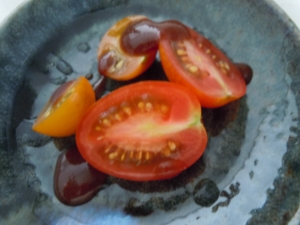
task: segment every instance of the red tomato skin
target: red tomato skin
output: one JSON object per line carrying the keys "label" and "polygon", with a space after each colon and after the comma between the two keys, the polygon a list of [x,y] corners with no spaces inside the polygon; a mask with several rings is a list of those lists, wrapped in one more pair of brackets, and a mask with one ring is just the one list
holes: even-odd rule
{"label": "red tomato skin", "polygon": [[[205,57],[208,63],[205,67],[212,67],[219,70],[216,66],[212,56],[223,61],[230,69],[230,76],[225,76],[220,72],[222,81],[225,85],[227,90],[232,93],[227,94],[223,87],[213,78],[204,76],[199,79],[187,72],[179,58],[174,52],[172,45],[172,40],[166,39],[160,39],[159,50],[162,65],[167,76],[170,81],[183,85],[187,87],[196,94],[201,104],[201,106],[209,108],[215,108],[223,106],[245,95],[246,91],[246,84],[239,69],[229,60],[227,56],[223,53],[208,40],[191,29],[190,28],[191,38],[185,40],[197,51],[204,51],[204,49],[211,51],[210,56],[207,52]],[[201,49],[197,43],[201,43]],[[206,54],[202,54],[202,56]]]}
{"label": "red tomato skin", "polygon": [[[90,108],[79,125],[76,134],[76,142],[79,150],[83,158],[95,168],[105,173],[124,179],[136,181],[144,181],[168,179],[177,175],[182,171],[192,165],[196,160],[200,158],[204,151],[207,143],[207,135],[204,127],[201,122],[201,110],[200,105],[196,96],[184,87],[179,85],[168,82],[146,81],[125,86],[111,93],[100,100]],[[149,142],[154,145],[159,145],[167,140],[171,140],[177,143],[178,151],[168,157],[158,156],[151,161],[144,163],[134,163],[126,161],[117,161],[110,162],[104,152],[108,143],[112,140],[114,144],[124,142],[131,143],[130,134],[127,130],[123,132],[118,129],[118,134],[111,133],[107,138],[100,138],[100,142],[98,134],[93,130],[97,124],[95,121],[102,112],[106,112],[112,107],[130,99],[134,99],[144,93],[153,93],[154,96],[160,96],[162,99],[166,98],[172,105],[167,115],[158,126],[154,130],[154,137],[148,137],[146,132],[145,138],[138,138],[134,140]],[[139,119],[133,119],[132,124],[137,127],[141,124],[147,124],[142,120],[150,116],[137,113]],[[175,124],[185,124],[180,126],[185,127],[177,132],[170,132],[169,127]],[[167,129],[168,132],[157,134],[160,129]],[[143,152],[143,161],[145,158],[147,153]],[[160,150],[157,154],[162,154]],[[130,154],[126,152],[128,158]],[[138,157],[137,152],[134,157]],[[111,127],[114,127],[113,121]],[[149,154],[153,155],[151,150]],[[122,147],[117,148],[122,149]]]}

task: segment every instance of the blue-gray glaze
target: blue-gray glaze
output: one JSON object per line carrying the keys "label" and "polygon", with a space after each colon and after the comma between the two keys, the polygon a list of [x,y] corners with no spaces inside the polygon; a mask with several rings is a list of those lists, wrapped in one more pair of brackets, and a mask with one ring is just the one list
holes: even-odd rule
{"label": "blue-gray glaze", "polygon": [[[272,85],[279,93],[283,83],[288,85],[294,94],[298,112],[300,104],[299,86],[300,82],[300,37],[299,32],[290,21],[271,1],[247,0],[234,0],[230,1],[214,0],[196,0],[186,1],[182,0],[170,1],[147,0],[141,1],[131,0],[63,0],[41,1],[29,1],[10,18],[6,22],[0,29],[0,193],[0,220],[10,221],[10,224],[17,224],[22,220],[22,224],[56,224],[62,213],[53,208],[53,215],[40,216],[38,209],[45,207],[51,207],[51,199],[40,191],[41,185],[35,176],[35,167],[27,163],[29,158],[24,153],[23,149],[18,147],[15,139],[16,135],[15,131],[21,120],[30,116],[29,108],[23,106],[31,105],[37,93],[31,92],[25,77],[25,72],[32,62],[32,58],[45,49],[45,46],[55,49],[56,43],[50,42],[60,36],[68,37],[73,35],[70,28],[75,27],[79,30],[84,30],[88,20],[79,20],[85,16],[95,23],[105,23],[105,15],[109,17],[132,14],[142,13],[154,18],[177,18],[196,29],[208,37],[232,58],[244,62],[257,62],[252,67],[257,80],[261,81],[252,91],[264,89],[267,83]],[[273,183],[275,188],[268,191],[268,198],[263,207],[252,211],[252,216],[246,224],[287,224],[299,207],[300,193],[300,159],[299,148],[300,131],[299,114],[294,116],[294,120],[298,125],[291,130],[295,135],[289,138],[287,145],[288,150],[282,160],[283,165]],[[116,214],[108,220],[112,224],[117,223],[130,224],[132,219],[121,212],[114,212],[107,208],[107,214]],[[279,118],[284,117],[285,98],[284,93],[276,111],[272,112]],[[28,205],[28,211],[25,211],[22,218],[10,218],[24,205]],[[38,136],[42,144],[49,141],[47,137]],[[274,75],[276,70],[281,70],[286,73],[282,76]],[[291,77],[291,84],[284,81],[284,76]],[[20,94],[25,93],[31,95],[20,98]],[[274,120],[271,124],[275,125],[279,122]],[[274,99],[266,99],[266,104]],[[24,126],[24,132],[28,131],[28,127]],[[104,216],[106,212],[101,211],[100,215]],[[258,114],[264,109],[257,109]],[[94,15],[102,15],[97,19]],[[108,28],[106,23],[103,30]],[[264,164],[262,160],[257,164]],[[33,215],[33,209],[37,209]],[[254,57],[253,51],[257,52]]]}

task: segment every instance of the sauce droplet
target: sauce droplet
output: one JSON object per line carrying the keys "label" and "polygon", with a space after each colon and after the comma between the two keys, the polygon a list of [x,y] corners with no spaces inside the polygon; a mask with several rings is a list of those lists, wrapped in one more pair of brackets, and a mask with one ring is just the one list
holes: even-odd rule
{"label": "sauce droplet", "polygon": [[180,41],[192,38],[188,28],[185,25],[178,21],[174,20],[168,20],[170,21],[165,21],[158,24],[159,29],[161,33],[161,39],[166,39],[172,41]]}
{"label": "sauce droplet", "polygon": [[85,78],[88,80],[92,80],[93,78],[93,73],[89,73],[85,75]]}
{"label": "sauce droplet", "polygon": [[247,85],[251,82],[253,75],[253,71],[251,67],[249,65],[241,63],[236,63],[235,65],[240,71]]}
{"label": "sauce droplet", "polygon": [[95,92],[96,98],[96,99],[100,99],[104,93],[107,79],[105,78],[107,77],[101,76],[100,76],[98,80],[93,84],[93,88]]}
{"label": "sauce droplet", "polygon": [[54,191],[57,198],[64,204],[74,206],[78,205],[83,204],[89,201],[96,195],[103,185],[105,181],[107,175],[95,169],[88,164],[81,156],[76,147],[75,147],[61,154],[58,159],[56,165],[54,177]]}
{"label": "sauce droplet", "polygon": [[158,28],[156,23],[149,20],[142,20],[129,26],[124,32],[120,41],[122,47],[124,51],[131,55],[142,55],[147,54],[152,51],[157,51],[158,47],[158,43],[160,36],[160,32]]}
{"label": "sauce droplet", "polygon": [[115,53],[113,51],[109,51],[104,53],[103,54],[100,58],[98,64],[98,70],[100,74],[106,74],[111,67],[115,64],[116,64]]}

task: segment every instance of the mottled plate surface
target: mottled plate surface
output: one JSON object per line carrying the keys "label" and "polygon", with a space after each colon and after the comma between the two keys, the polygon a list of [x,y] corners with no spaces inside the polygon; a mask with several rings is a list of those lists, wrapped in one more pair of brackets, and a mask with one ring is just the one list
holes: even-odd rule
{"label": "mottled plate surface", "polygon": [[[288,224],[299,207],[300,193],[299,111],[300,101],[299,94],[300,76],[300,33],[291,22],[270,0],[234,0],[230,1],[214,0],[167,0],[163,1],[153,0],[83,0],[65,0],[39,1],[29,1],[0,28],[0,185],[0,224],[179,224]],[[210,133],[209,145],[204,155],[194,166],[178,177],[171,181],[138,184],[112,178],[109,184],[90,202],[81,206],[71,207],[61,204],[56,198],[53,192],[53,176],[56,160],[60,152],[56,150],[53,139],[33,133],[30,128],[33,120],[47,99],[59,84],[83,74],[93,73],[97,77],[97,63],[96,56],[98,44],[106,30],[119,19],[132,14],[143,14],[156,21],[171,19],[179,20],[200,32],[223,50],[233,61],[247,63],[253,68],[254,77],[247,91],[247,95],[238,102],[218,111],[204,111],[204,119]],[[164,76],[158,60],[144,77]],[[110,81],[106,87],[108,92],[119,84]]]}

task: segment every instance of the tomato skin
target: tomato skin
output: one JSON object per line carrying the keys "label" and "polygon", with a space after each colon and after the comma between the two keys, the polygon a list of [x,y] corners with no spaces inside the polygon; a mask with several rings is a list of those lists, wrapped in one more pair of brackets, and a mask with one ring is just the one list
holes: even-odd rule
{"label": "tomato skin", "polygon": [[[175,176],[185,169],[192,165],[203,153],[206,147],[207,141],[207,135],[204,127],[201,121],[201,110],[199,102],[195,95],[184,87],[170,82],[152,81],[146,81],[135,83],[118,89],[101,99],[88,110],[78,127],[76,134],[76,142],[79,150],[83,158],[91,165],[95,168],[105,173],[124,179],[138,181],[145,181],[167,179]],[[126,113],[128,108],[130,109],[130,115]],[[141,102],[145,102],[144,106]]]}
{"label": "tomato skin", "polygon": [[183,51],[177,53],[175,47],[177,43],[169,39],[160,39],[159,50],[162,65],[167,76],[170,81],[186,86],[196,94],[202,106],[209,108],[215,108],[223,106],[243,96],[246,92],[246,85],[241,73],[237,67],[218,49],[210,41],[191,29],[190,30],[191,37],[182,41],[179,45],[184,47]]}
{"label": "tomato skin", "polygon": [[37,132],[42,134],[54,137],[64,137],[69,136],[75,134],[78,125],[82,117],[87,110],[95,101],[95,94],[93,89],[91,85],[86,78],[80,77],[76,80],[67,82],[61,86],[54,92],[34,123],[32,129]]}
{"label": "tomato skin", "polygon": [[146,16],[140,16],[131,16],[124,18],[111,27],[105,34],[102,39],[99,45],[98,50],[98,69],[99,73],[103,75],[113,79],[122,81],[132,79],[138,76],[147,70],[151,66],[155,59],[157,51],[157,47],[151,49],[143,55],[131,55],[123,50],[120,42],[121,38],[127,27],[133,23],[138,21],[147,20]]}

